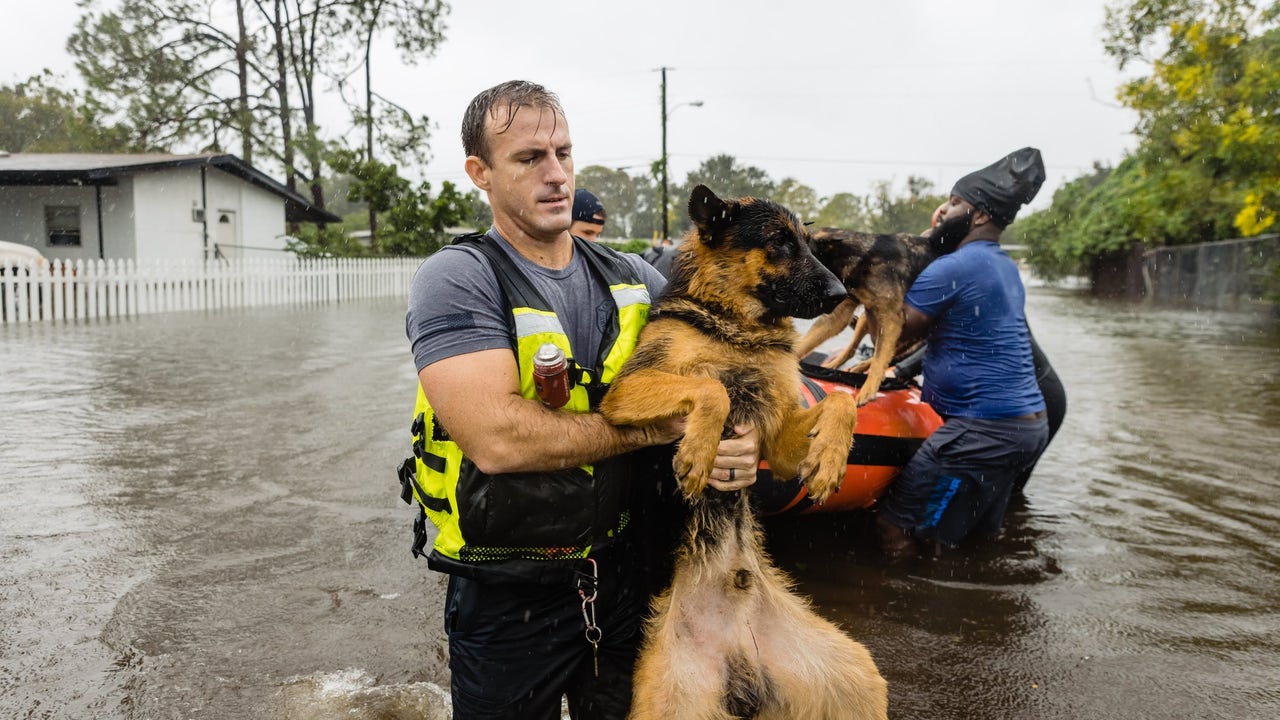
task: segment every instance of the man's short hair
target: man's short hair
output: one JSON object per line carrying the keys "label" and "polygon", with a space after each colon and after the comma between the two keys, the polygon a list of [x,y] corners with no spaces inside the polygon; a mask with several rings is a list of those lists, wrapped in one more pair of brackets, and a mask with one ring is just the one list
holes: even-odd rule
{"label": "man's short hair", "polygon": [[526,106],[551,110],[564,117],[564,111],[557,96],[540,85],[528,81],[514,80],[508,81],[483,91],[473,98],[464,115],[461,134],[464,151],[467,156],[477,156],[486,163],[491,163],[489,143],[485,131],[487,117],[497,118],[499,108],[505,108],[507,113],[505,124],[494,134],[504,133],[514,120],[518,110]]}

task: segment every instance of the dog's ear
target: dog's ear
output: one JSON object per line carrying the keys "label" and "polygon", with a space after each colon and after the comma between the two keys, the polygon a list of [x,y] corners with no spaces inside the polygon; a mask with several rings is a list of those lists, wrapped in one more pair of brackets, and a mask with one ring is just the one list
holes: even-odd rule
{"label": "dog's ear", "polygon": [[709,188],[700,184],[693,189],[689,202],[689,214],[696,227],[701,231],[702,238],[704,245],[713,246],[717,243],[719,234],[717,230],[729,224],[732,219],[732,209],[730,205],[716,196]]}
{"label": "dog's ear", "polygon": [[821,254],[840,247],[847,238],[849,234],[839,228],[819,227],[810,230],[808,234],[808,243],[811,250],[816,253]]}

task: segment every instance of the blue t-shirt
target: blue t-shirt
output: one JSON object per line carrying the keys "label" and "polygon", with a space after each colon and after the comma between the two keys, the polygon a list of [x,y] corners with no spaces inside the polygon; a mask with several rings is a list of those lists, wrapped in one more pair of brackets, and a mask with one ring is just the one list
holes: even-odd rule
{"label": "blue t-shirt", "polygon": [[905,302],[935,320],[924,359],[922,398],[941,415],[988,419],[1016,417],[1046,409],[1036,380],[1024,310],[1025,292],[1016,264],[992,241],[977,241],[933,261],[914,281]]}

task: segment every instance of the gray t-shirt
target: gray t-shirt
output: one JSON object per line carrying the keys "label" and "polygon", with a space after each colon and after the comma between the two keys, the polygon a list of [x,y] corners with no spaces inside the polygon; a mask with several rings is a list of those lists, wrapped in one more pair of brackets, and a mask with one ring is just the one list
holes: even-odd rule
{"label": "gray t-shirt", "polygon": [[[510,348],[509,313],[492,267],[480,250],[464,244],[446,246],[424,261],[414,276],[409,293],[406,328],[418,370],[445,358],[489,349]],[[554,309],[570,341],[574,359],[584,366],[595,366],[604,332],[615,306],[607,287],[594,274],[582,254],[575,251],[569,266],[560,270],[546,269],[522,257],[492,228],[489,233]],[[637,255],[618,253],[644,283],[655,300],[667,281]]]}

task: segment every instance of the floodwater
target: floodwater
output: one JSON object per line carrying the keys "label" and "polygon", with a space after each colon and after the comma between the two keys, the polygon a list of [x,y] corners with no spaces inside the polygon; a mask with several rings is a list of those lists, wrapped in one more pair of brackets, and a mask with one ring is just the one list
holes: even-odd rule
{"label": "floodwater", "polygon": [[[176,314],[83,325],[0,327],[0,718],[444,718],[441,688],[448,685],[441,622],[442,581],[408,553],[411,510],[399,500],[393,469],[405,453],[414,378],[399,302],[313,308]],[[1032,327],[1069,390],[1068,418],[998,540],[900,565],[880,563],[866,516],[779,518],[767,524],[772,552],[819,608],[869,647],[889,682],[892,718],[1280,718],[1280,331],[1248,315],[1136,310],[1041,287],[1028,298]]]}

